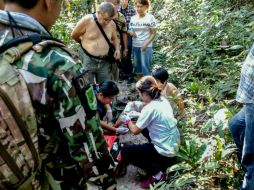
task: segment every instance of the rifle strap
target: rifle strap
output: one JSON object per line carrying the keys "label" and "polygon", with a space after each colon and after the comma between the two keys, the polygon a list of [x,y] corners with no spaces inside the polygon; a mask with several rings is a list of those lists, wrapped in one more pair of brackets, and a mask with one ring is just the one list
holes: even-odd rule
{"label": "rifle strap", "polygon": [[98,27],[103,35],[109,46],[110,47],[112,47],[113,46],[111,42],[109,40],[106,34],[105,33],[105,32],[102,27],[99,23],[97,18],[95,14],[93,14],[94,19]]}

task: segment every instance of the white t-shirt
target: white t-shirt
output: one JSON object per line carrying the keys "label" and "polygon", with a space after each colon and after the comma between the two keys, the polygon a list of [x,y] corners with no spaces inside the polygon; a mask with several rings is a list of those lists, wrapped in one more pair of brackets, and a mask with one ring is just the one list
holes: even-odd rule
{"label": "white t-shirt", "polygon": [[[147,12],[145,16],[141,18],[137,15],[132,16],[130,22],[129,29],[131,32],[135,32],[135,33],[137,37],[133,38],[133,47],[142,47],[145,41],[149,38],[151,34],[150,32],[150,28],[156,28],[156,20],[153,15],[152,15],[148,13]],[[148,47],[152,47],[152,41],[148,46]]]}
{"label": "white t-shirt", "polygon": [[149,135],[151,139],[151,142],[154,146],[158,153],[164,156],[171,157],[173,157],[173,153],[178,150],[178,146],[180,142],[180,135],[177,126],[176,127],[177,121],[173,115],[173,111],[170,104],[166,98],[162,97],[161,98],[154,100],[153,100],[149,103],[143,108],[139,117],[136,123],[137,127],[141,129],[143,129],[147,128],[149,132]]}

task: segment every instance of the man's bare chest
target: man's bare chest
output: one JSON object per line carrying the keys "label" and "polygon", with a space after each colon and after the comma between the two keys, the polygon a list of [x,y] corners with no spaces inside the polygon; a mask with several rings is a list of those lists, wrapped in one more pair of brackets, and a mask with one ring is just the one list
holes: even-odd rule
{"label": "man's bare chest", "polygon": [[[97,23],[92,23],[90,27],[88,27],[85,34],[85,38],[88,40],[98,40],[104,38],[103,34],[102,33],[96,24]],[[103,29],[109,40],[111,40],[112,34],[112,28],[109,27],[111,26],[105,26],[107,27],[103,27]]]}

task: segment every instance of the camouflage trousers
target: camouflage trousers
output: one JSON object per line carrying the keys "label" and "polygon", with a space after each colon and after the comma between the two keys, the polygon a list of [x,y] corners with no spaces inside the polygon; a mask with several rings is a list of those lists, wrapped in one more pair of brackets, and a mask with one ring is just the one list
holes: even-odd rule
{"label": "camouflage trousers", "polygon": [[82,51],[84,50],[80,50],[81,53],[80,52],[82,59],[82,63],[85,68],[88,72],[89,82],[92,84],[96,83],[100,83],[104,81],[105,80],[110,80],[112,76],[112,64],[107,61],[102,59],[98,59],[90,57],[83,52]]}

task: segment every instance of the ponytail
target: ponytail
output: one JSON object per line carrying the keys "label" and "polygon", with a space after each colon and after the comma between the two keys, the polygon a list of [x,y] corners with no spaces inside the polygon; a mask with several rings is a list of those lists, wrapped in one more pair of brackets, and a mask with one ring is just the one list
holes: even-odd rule
{"label": "ponytail", "polygon": [[142,78],[137,82],[136,86],[137,90],[141,92],[141,93],[146,92],[152,99],[156,99],[160,98],[161,94],[161,90],[158,85],[155,79],[151,76],[146,76]]}

